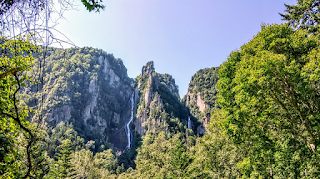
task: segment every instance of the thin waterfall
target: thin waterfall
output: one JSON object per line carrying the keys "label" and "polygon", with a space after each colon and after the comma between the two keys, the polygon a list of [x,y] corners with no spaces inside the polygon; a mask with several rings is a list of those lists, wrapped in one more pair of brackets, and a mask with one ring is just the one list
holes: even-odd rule
{"label": "thin waterfall", "polygon": [[188,116],[188,129],[192,129],[192,124],[191,123],[190,116]]}
{"label": "thin waterfall", "polygon": [[131,135],[130,126],[129,128],[131,121],[132,123],[133,118],[133,114],[134,100],[134,92],[131,96],[130,100],[131,104],[131,110],[130,119],[126,125],[127,139],[128,143],[126,148],[129,149],[131,146]]}

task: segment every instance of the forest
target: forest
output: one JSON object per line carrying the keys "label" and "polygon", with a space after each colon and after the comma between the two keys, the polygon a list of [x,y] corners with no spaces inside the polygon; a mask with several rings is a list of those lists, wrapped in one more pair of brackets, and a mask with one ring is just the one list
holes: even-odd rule
{"label": "forest", "polygon": [[[273,178],[319,178],[320,174],[320,32],[319,23],[320,4],[319,0],[298,0],[294,6],[285,4],[286,12],[279,12],[279,16],[284,22],[280,24],[261,24],[261,29],[253,38],[236,50],[231,52],[228,58],[218,67],[201,69],[191,77],[187,95],[180,99],[179,90],[172,75],[158,73],[152,61],[143,66],[140,75],[135,78],[128,77],[127,70],[122,60],[103,50],[90,47],[61,49],[44,44],[40,34],[46,34],[46,31],[32,29],[35,17],[43,17],[48,8],[48,1],[39,0],[21,1],[1,1],[0,20],[1,31],[0,46],[0,177],[5,179],[26,178],[43,178],[48,179],[59,178],[86,179],[109,178]],[[101,1],[89,0],[81,0],[81,4],[90,12],[98,12],[105,8]],[[16,34],[20,27],[25,34]]]}

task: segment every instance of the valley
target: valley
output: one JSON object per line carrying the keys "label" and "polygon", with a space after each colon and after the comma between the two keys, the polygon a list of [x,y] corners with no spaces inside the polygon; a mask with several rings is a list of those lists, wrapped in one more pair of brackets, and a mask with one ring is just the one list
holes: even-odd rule
{"label": "valley", "polygon": [[[297,1],[296,5],[285,4],[285,13],[279,15],[288,23],[276,24],[262,23],[260,29],[249,41],[232,51],[226,59],[217,66],[206,65],[191,76],[186,75],[196,67],[190,65],[190,59],[199,63],[210,62],[194,50],[202,50],[208,43],[195,41],[193,45],[182,41],[176,49],[171,49],[163,55],[171,58],[154,61],[157,55],[143,50],[138,52],[140,56],[131,57],[137,61],[128,60],[131,65],[126,66],[125,61],[105,49],[86,47],[59,48],[48,45],[53,41],[63,43],[48,28],[53,2],[33,0],[29,4],[24,1],[1,1],[0,18],[1,35],[0,45],[0,178],[8,179],[17,178],[71,179],[140,178],[228,178],[236,179],[253,178],[320,178],[320,61],[319,2],[313,0]],[[174,51],[189,59],[178,63],[184,71],[179,71],[179,75],[190,81],[185,96],[180,96],[178,82],[173,74],[159,73],[158,66],[173,69],[178,68]],[[168,31],[161,31],[159,39],[150,43],[142,43],[147,37],[134,35],[141,43],[133,46],[148,45],[160,49],[167,47],[159,44],[167,41]],[[105,8],[101,1],[80,1],[88,11],[99,12]],[[129,76],[127,71],[137,67],[133,63],[150,58],[138,69],[142,72],[135,76]],[[215,48],[224,46],[222,42],[233,35],[226,32],[218,35],[226,38],[217,40]],[[59,1],[58,5],[64,5],[61,10],[69,10],[69,1]],[[133,29],[140,27],[143,21],[129,21]],[[121,42],[123,36],[113,45],[125,48],[127,44]],[[47,26],[43,29],[42,24],[35,30],[37,24],[27,24],[39,20]],[[187,44],[193,50],[182,50],[177,48]],[[28,28],[19,35],[12,35],[19,29]],[[221,52],[219,50],[211,49],[210,54]],[[233,26],[241,35],[240,26]],[[135,49],[130,49],[127,54],[136,53]],[[176,38],[183,32],[177,31]],[[97,32],[90,31],[86,36]],[[162,29],[157,23],[154,27]],[[58,11],[61,18],[63,11]]]}

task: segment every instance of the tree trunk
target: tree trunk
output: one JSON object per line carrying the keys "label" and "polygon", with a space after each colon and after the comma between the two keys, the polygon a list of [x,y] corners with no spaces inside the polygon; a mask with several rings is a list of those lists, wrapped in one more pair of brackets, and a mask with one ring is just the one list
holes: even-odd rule
{"label": "tree trunk", "polygon": [[307,168],[305,168],[305,177],[308,177],[307,172]]}

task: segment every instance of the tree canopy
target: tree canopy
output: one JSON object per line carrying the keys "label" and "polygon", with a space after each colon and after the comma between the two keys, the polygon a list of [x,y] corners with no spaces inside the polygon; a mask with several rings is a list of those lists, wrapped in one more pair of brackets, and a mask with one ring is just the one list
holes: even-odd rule
{"label": "tree canopy", "polygon": [[319,4],[320,6],[320,1],[318,0],[298,0],[298,4],[296,5],[291,5],[285,4],[286,8],[285,13],[286,14],[280,13],[283,19],[282,20],[288,21],[291,26],[298,29],[299,28],[309,30],[309,32],[316,33],[319,31],[320,13],[320,9]]}
{"label": "tree canopy", "polygon": [[[303,159],[300,164],[301,166],[305,162],[310,162],[319,167],[319,145],[320,140],[319,129],[320,125],[319,120],[320,94],[319,81],[320,77],[319,68],[319,38],[313,35],[309,35],[307,30],[294,30],[286,25],[275,25],[262,25],[262,30],[249,42],[241,47],[241,51],[236,51],[231,53],[227,61],[222,64],[219,73],[220,80],[217,85],[219,92],[218,103],[227,113],[223,123],[226,130],[232,139],[238,144],[243,146],[249,146],[248,154],[252,155],[246,159],[255,165],[251,167],[261,170],[268,160],[269,168],[281,161],[281,152],[285,153],[296,152],[299,145],[301,151],[306,152],[312,157]],[[283,149],[285,140],[289,140],[290,144]],[[301,152],[299,157],[303,158]]]}
{"label": "tree canopy", "polygon": [[[137,77],[133,85],[121,59],[117,59],[101,50],[90,48],[71,48],[67,50],[37,46],[35,35],[28,33],[24,36],[15,36],[11,39],[1,36],[0,41],[0,178],[7,178],[318,178],[320,174],[320,67],[319,0],[299,0],[297,5],[286,5],[286,14],[280,14],[289,24],[262,25],[260,32],[238,50],[231,53],[226,61],[218,68],[208,68],[198,71],[193,77],[189,87],[188,106],[183,104],[180,100],[174,78],[170,75],[155,73],[152,61],[148,62],[141,75]],[[132,84],[135,88],[136,101],[134,108],[141,123],[131,124],[131,128],[142,127],[142,143],[138,132],[134,133],[131,148],[127,150],[118,150],[106,141],[126,124],[119,118],[126,117],[128,100],[124,97],[132,94]],[[0,5],[1,25],[13,30],[3,20],[9,12],[21,9],[33,15],[46,9],[46,16],[51,1],[37,0],[3,0]],[[187,127],[188,107],[195,116],[203,117],[193,100],[198,94],[208,107],[204,112],[210,120],[202,137],[197,136]],[[88,10],[98,12],[103,9],[102,0],[80,0]],[[89,110],[90,118],[83,119],[84,112],[91,103],[91,91],[99,91],[102,95],[97,95],[95,110]],[[65,111],[64,118],[56,118],[48,115],[60,113]],[[53,126],[49,127],[45,122],[46,118],[51,120]],[[99,127],[106,123],[104,130]],[[70,120],[73,124],[61,121]]]}

